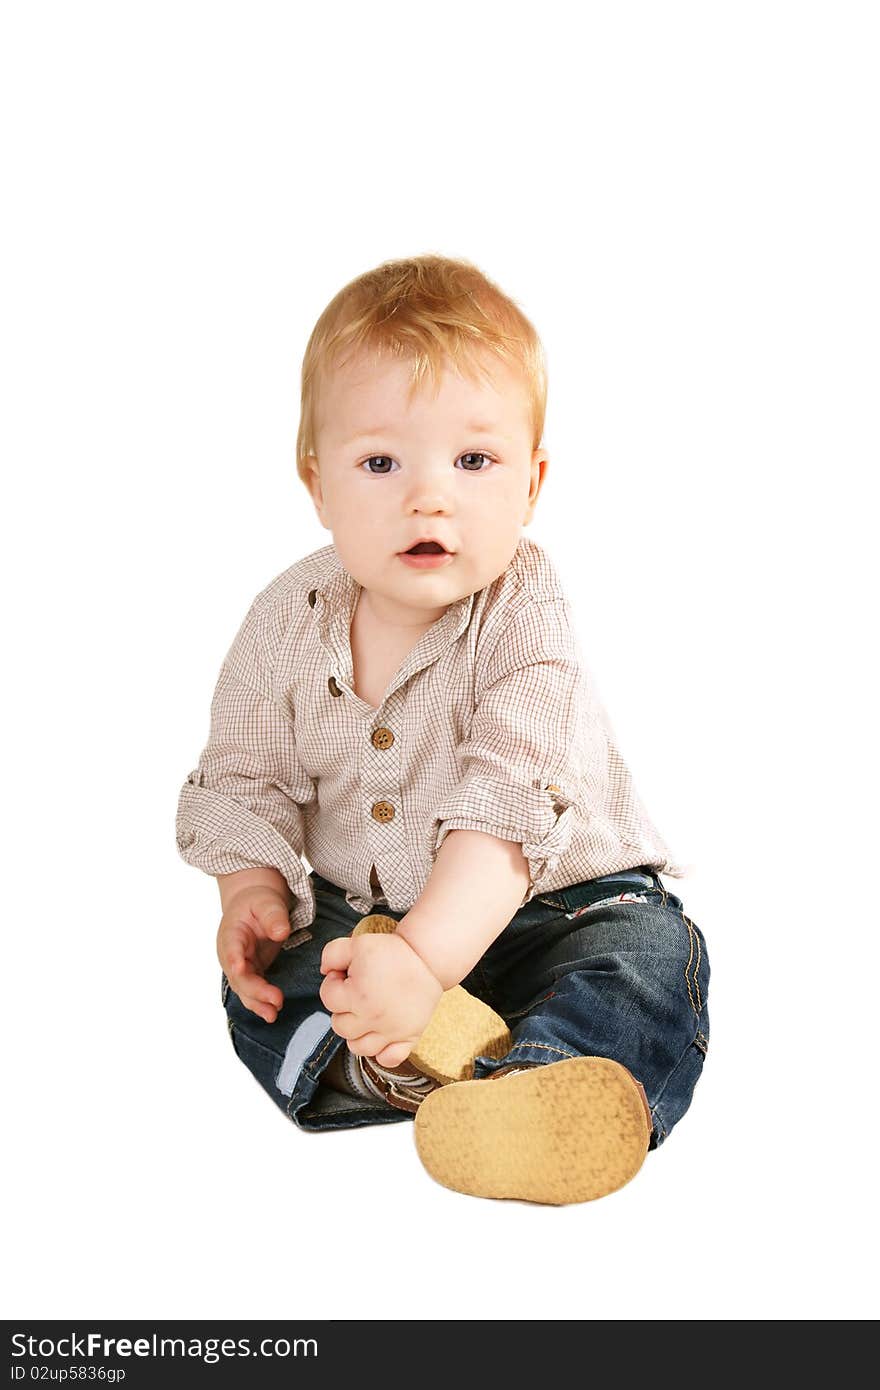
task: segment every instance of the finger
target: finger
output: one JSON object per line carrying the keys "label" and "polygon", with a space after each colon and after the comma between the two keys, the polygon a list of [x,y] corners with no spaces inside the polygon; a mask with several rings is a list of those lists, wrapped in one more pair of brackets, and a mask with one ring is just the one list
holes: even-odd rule
{"label": "finger", "polygon": [[274,1023],[279,1015],[281,1006],[276,1007],[272,1004],[261,1000],[254,996],[239,996],[244,1007],[258,1016],[268,1023]]}
{"label": "finger", "polygon": [[375,1054],[375,1059],[381,1066],[394,1067],[400,1065],[409,1055],[412,1049],[410,1043],[395,1043],[385,1047],[379,1052]]}
{"label": "finger", "polygon": [[274,941],[282,941],[289,935],[290,927],[289,915],[280,903],[267,906],[260,910],[257,916],[258,924],[265,935]]}
{"label": "finger", "polygon": [[320,967],[322,974],[332,970],[347,971],[353,955],[353,944],[351,938],[336,938],[325,945],[322,953]]}
{"label": "finger", "polygon": [[379,1052],[389,1045],[388,1037],[375,1032],[366,1032],[354,1037],[347,1035],[349,1048],[354,1054],[359,1056],[376,1057]]}
{"label": "finger", "polygon": [[221,934],[221,939],[218,943],[218,953],[227,975],[231,977],[231,972],[241,972],[247,968],[249,954],[253,950],[254,940],[252,931],[248,928],[236,925],[225,928]]}
{"label": "finger", "polygon": [[280,988],[267,982],[263,976],[249,969],[245,969],[231,974],[227,973],[227,977],[233,990],[243,1002],[249,998],[279,1009],[283,1006],[284,996]]}
{"label": "finger", "polygon": [[325,978],[319,990],[319,997],[326,1007],[333,1013],[347,1013],[352,1011],[351,987],[345,976],[338,972]]}
{"label": "finger", "polygon": [[349,1040],[364,1034],[365,1028],[363,1019],[351,1012],[339,1012],[331,1014],[331,1026],[337,1035]]}
{"label": "finger", "polygon": [[279,1011],[283,1008],[284,1002],[283,990],[264,981],[259,997],[272,1007]]}
{"label": "finger", "polygon": [[246,964],[238,969],[230,969],[226,972],[230,985],[239,998],[255,997],[263,977],[253,972]]}

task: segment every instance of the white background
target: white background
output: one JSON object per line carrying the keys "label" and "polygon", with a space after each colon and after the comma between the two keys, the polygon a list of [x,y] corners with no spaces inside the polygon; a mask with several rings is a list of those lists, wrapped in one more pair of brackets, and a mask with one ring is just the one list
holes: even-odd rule
{"label": "white background", "polygon": [[[372,4],[154,3],[7,5],[0,34],[3,220],[5,762],[6,1316],[38,1318],[839,1319],[875,1316],[877,801],[874,570],[878,444],[877,8],[857,3]],[[344,282],[385,259],[428,251],[470,258],[519,302],[541,333],[549,360],[548,477],[530,534],[548,549],[572,598],[587,659],[643,801],[690,875],[666,881],[707,935],[712,965],[710,1055],[689,1114],[631,1184],[605,1201],[559,1209],[468,1198],[435,1185],[418,1164],[408,1124],[330,1134],[298,1133],[233,1056],[219,999],[216,884],[177,857],[173,829],[178,791],[207,738],[209,702],[222,659],[255,593],[303,554],[329,542],[294,471],[300,360],[315,319]]]}

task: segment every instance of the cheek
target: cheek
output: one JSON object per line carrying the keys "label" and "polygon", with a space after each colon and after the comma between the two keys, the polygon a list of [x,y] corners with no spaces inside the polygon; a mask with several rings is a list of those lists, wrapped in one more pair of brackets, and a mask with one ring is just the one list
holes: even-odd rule
{"label": "cheek", "polygon": [[326,507],[335,525],[353,535],[357,534],[359,525],[369,514],[369,509],[365,502],[350,495],[338,493],[325,494]]}
{"label": "cheek", "polygon": [[503,485],[487,488],[481,497],[472,501],[468,511],[476,526],[481,523],[491,525],[492,530],[497,534],[509,529],[518,522],[520,513],[527,499],[527,490],[522,491],[515,483],[508,479],[503,479]]}

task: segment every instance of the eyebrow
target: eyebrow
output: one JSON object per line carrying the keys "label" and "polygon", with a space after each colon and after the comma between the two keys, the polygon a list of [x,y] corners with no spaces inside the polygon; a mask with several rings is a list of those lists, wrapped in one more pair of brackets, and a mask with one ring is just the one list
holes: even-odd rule
{"label": "eyebrow", "polygon": [[[509,438],[493,424],[477,421],[464,424],[463,429],[472,433],[480,433],[505,438]],[[378,426],[355,433],[347,438],[344,443],[349,444],[359,439],[393,434],[393,426]]]}

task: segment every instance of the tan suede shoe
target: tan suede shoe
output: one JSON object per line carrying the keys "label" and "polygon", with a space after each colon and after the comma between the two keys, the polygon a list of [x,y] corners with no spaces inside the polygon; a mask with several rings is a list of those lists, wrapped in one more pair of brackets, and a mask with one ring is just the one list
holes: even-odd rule
{"label": "tan suede shoe", "polygon": [[439,1183],[458,1192],[481,1197],[510,1198],[556,1205],[589,1201],[616,1191],[636,1175],[647,1153],[651,1124],[643,1089],[623,1066],[607,1058],[580,1057],[441,1087],[426,1097],[415,1114],[414,1130],[418,1155],[429,1174]]}

